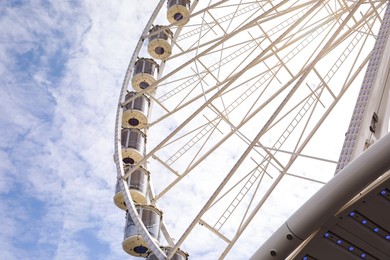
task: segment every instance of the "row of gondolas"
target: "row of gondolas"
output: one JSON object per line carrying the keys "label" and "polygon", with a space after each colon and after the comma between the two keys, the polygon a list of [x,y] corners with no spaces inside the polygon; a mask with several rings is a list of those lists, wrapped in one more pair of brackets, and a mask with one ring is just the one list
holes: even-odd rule
{"label": "row of gondolas", "polygon": [[[150,99],[146,96],[152,94],[149,87],[155,83],[159,69],[159,65],[154,59],[164,61],[171,55],[172,49],[171,41],[172,35],[171,30],[157,25],[152,28],[149,32],[148,43],[148,53],[153,58],[139,58],[135,63],[132,78],[132,86],[135,91],[128,92],[123,103],[122,119],[121,142],[124,173],[132,172],[126,180],[129,187],[131,198],[140,217],[152,238],[160,245],[160,227],[162,220],[162,211],[150,203],[147,195],[148,191],[148,185],[150,174],[146,167],[141,166],[134,170],[133,166],[142,160],[146,152],[145,148],[146,142],[146,130],[148,126],[148,115],[150,104]],[[133,256],[144,257],[148,259],[158,259],[150,249],[144,239],[140,234],[129,213],[118,180],[115,191],[114,202],[119,208],[126,211],[126,223],[124,233],[124,239],[122,245],[124,251]],[[167,0],[167,18],[170,23],[174,23],[179,26],[185,25],[189,21],[190,5],[190,0]],[[188,259],[188,254],[179,249],[171,259],[178,260],[183,260]],[[161,249],[168,255],[171,249],[169,246],[161,246]],[[138,93],[142,91],[147,92],[146,95]]]}

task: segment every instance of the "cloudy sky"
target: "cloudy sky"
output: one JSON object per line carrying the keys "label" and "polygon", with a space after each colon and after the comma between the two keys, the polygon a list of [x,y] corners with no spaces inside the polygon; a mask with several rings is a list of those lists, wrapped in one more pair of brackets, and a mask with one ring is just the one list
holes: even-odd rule
{"label": "cloudy sky", "polygon": [[134,47],[156,1],[128,1],[124,0],[102,1],[79,0],[61,1],[33,0],[9,0],[0,2],[0,105],[1,109],[0,118],[0,197],[0,259],[125,259],[126,255],[121,248],[124,214],[112,204],[116,173],[112,159],[115,110],[123,77]]}
{"label": "cloudy sky", "polygon": [[[53,2],[44,0],[12,0],[0,2],[0,53],[1,57],[0,118],[1,130],[0,171],[0,258],[9,260],[20,259],[131,259],[122,249],[124,214],[112,202],[116,177],[115,167],[112,158],[113,153],[114,121],[119,92],[127,65],[140,35],[158,0],[130,1],[126,0],[98,1],[85,0]],[[191,201],[183,202],[173,193],[175,201],[193,211]],[[203,251],[204,259],[212,259],[217,257],[213,251]],[[197,245],[200,251],[208,246],[209,240],[199,240]],[[267,230],[259,239],[263,241],[272,230]],[[200,192],[205,192],[205,187],[193,187]],[[240,254],[247,249],[246,245],[239,248]],[[174,212],[175,208],[170,209],[168,204],[166,210]],[[279,218],[275,227],[282,222]]]}
{"label": "cloudy sky", "polygon": [[[0,259],[131,259],[122,249],[124,213],[113,204],[116,173],[113,157],[115,111],[123,78],[133,51],[146,22],[158,1],[115,0],[107,1],[78,0],[60,1],[33,0],[8,0],[0,2],[0,105],[1,109],[0,118],[0,197]],[[247,234],[247,242],[256,235],[256,246],[242,243],[232,255],[248,256],[273,232],[283,221],[294,209],[288,202],[282,208],[271,196],[268,214],[259,216],[258,221],[266,227],[260,232],[250,229]],[[184,212],[197,211],[192,197],[185,199],[181,195],[188,190],[180,190],[168,196],[171,203],[165,204],[163,209],[174,214],[164,216],[171,226],[186,226],[191,219],[178,218],[177,207],[179,203]],[[206,239],[195,239],[198,243],[192,243],[187,250],[191,253],[198,248],[202,255],[192,254],[192,259],[213,259],[217,257],[215,251],[206,249],[212,242]],[[282,182],[280,189],[292,189],[294,194],[311,194],[322,185],[316,184],[306,185],[302,190],[288,182]],[[202,195],[210,191],[206,186],[196,185],[200,176],[194,176],[187,179],[192,192]],[[223,156],[228,162],[236,146],[224,147]],[[325,141],[334,143],[338,152],[344,137],[343,135]],[[205,179],[209,178],[210,164],[199,169],[205,173]],[[173,128],[176,122],[169,121],[165,124]],[[195,231],[195,238],[204,237]],[[333,174],[334,162],[328,172]],[[220,170],[228,165],[218,165]],[[214,248],[220,245],[215,241]]]}

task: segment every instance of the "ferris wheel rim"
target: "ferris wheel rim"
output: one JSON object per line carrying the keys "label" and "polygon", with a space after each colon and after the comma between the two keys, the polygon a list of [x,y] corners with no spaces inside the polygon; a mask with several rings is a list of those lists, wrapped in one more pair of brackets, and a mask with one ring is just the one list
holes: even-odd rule
{"label": "ferris wheel rim", "polygon": [[[126,175],[123,170],[123,167],[121,163],[120,142],[120,130],[122,107],[124,103],[124,98],[127,90],[131,75],[132,70],[137,57],[142,47],[142,42],[146,39],[141,36],[138,42],[136,50],[133,54],[131,61],[127,70],[121,91],[120,99],[118,104],[117,115],[116,127],[115,146],[115,161],[117,165],[117,169],[118,179],[121,179],[122,185],[126,195],[125,197],[126,201],[126,204],[131,205],[129,211],[133,211],[135,219],[138,219],[136,210],[130,196],[129,191],[125,178],[129,176],[131,172]],[[133,166],[136,168],[146,162],[146,160],[156,152],[155,147],[139,162]],[[153,15],[149,21],[146,26],[142,35],[146,35],[148,30],[151,26],[153,22],[152,17],[155,18],[158,12],[157,7],[153,14]],[[152,247],[152,251],[155,253],[154,249],[157,249],[157,254],[161,254],[162,257],[165,257],[164,252],[160,248],[158,244],[151,240],[154,246],[150,245]],[[172,249],[171,256],[180,245],[182,243],[177,243]],[[160,0],[158,6],[160,10],[165,1],[164,0]],[[139,96],[146,93],[148,91],[145,89],[136,94]],[[141,221],[137,223],[141,226],[144,224]],[[206,106],[199,108],[199,111],[201,111]],[[147,237],[147,229],[144,229]],[[215,93],[215,97],[219,96]],[[187,121],[191,121],[190,117]],[[194,221],[195,225],[198,221]],[[178,127],[176,131],[180,130]],[[216,93],[222,93],[222,91]],[[162,72],[161,70],[160,76]],[[175,131],[171,132],[174,133]]]}
{"label": "ferris wheel rim", "polygon": [[160,258],[165,258],[166,256],[159,246],[146,229],[138,215],[137,211],[131,197],[127,183],[124,177],[124,171],[122,163],[122,156],[120,152],[121,148],[121,143],[120,138],[121,134],[122,114],[123,113],[122,106],[125,99],[133,68],[138,55],[142,47],[142,44],[144,40],[143,37],[148,31],[156,17],[159,11],[162,7],[166,0],[160,0],[145,27],[139,39],[135,49],[130,60],[128,67],[125,73],[125,77],[123,81],[119,97],[116,114],[115,128],[114,147],[114,159],[116,166],[117,172],[117,176],[120,186],[122,195],[124,191],[124,200],[126,204],[128,214],[130,214],[132,218],[139,230],[145,241],[154,253]]}

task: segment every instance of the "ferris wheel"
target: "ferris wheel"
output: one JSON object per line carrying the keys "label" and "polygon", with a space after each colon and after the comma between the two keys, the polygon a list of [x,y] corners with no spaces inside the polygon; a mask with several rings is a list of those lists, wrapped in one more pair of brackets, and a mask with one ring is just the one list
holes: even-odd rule
{"label": "ferris wheel", "polygon": [[150,259],[205,259],[247,259],[266,238],[295,210],[334,175],[335,171],[348,162],[339,161],[339,156],[354,106],[387,5],[388,1],[304,0],[295,1],[211,0],[207,1],[161,0],[150,17],[134,51],[121,89],[117,112],[115,138],[115,160],[118,178],[114,202],[126,215],[123,249],[132,256]]}

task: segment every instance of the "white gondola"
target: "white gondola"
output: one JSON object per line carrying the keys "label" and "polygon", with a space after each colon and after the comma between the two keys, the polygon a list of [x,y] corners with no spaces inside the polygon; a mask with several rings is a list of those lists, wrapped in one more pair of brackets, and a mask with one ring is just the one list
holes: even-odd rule
{"label": "white gondola", "polygon": [[128,100],[132,100],[126,104],[123,108],[122,123],[122,127],[127,128],[138,128],[138,129],[147,127],[148,121],[148,116],[147,118],[149,107],[149,98],[144,95],[139,96],[135,98],[133,97],[138,93],[134,92],[131,92],[125,96],[125,104]]}
{"label": "white gondola", "polygon": [[151,85],[156,81],[156,77],[159,69],[159,65],[152,59],[148,58],[140,58],[135,62],[133,71],[132,84],[134,90],[138,92],[149,87]]}
{"label": "white gondola", "polygon": [[[147,200],[146,196],[149,173],[147,170],[142,167],[140,167],[133,171],[126,181],[129,187],[131,198],[135,203],[142,204],[146,204]],[[127,208],[124,200],[124,196],[120,188],[119,181],[118,179],[116,186],[114,200],[115,205],[121,209],[126,210]],[[124,173],[126,174],[134,168],[131,166],[124,166]]]}
{"label": "white gondola", "polygon": [[[179,249],[178,249],[172,257],[171,260],[187,260],[188,258],[188,254],[185,252]],[[148,254],[147,260],[159,260],[159,259],[154,253],[150,251]],[[172,248],[170,247],[161,247],[162,251],[168,256],[170,253]]]}
{"label": "white gondola", "polygon": [[121,191],[120,186],[120,180],[117,180],[116,184],[115,193],[114,198],[113,196],[114,203],[117,207],[123,210],[126,210],[127,208],[125,202],[124,197]]}
{"label": "white gondola", "polygon": [[123,163],[127,164],[128,165],[132,165],[137,163],[142,160],[144,152],[145,143],[146,141],[145,134],[141,131],[139,129],[131,128],[123,128],[121,134],[122,156]]}
{"label": "white gondola", "polygon": [[[139,167],[131,173],[127,180],[127,181],[132,199],[135,203],[142,204],[146,204],[147,200],[146,197],[148,180],[149,176],[149,172],[145,169],[143,167]],[[134,168],[131,166],[125,166],[124,170],[125,174],[126,174]]]}
{"label": "white gondola", "polygon": [[[133,256],[146,257],[149,249],[147,244],[139,233],[138,228],[134,223],[128,212],[126,218],[126,222],[124,234],[124,239],[122,245],[124,251]],[[162,218],[162,212],[153,206],[149,205],[136,205],[137,211],[143,223],[153,239],[159,244],[160,228]]]}
{"label": "white gondola", "polygon": [[150,37],[149,35],[148,52],[152,57],[156,59],[165,60],[171,55],[172,51],[172,47],[170,42],[170,38],[173,36],[171,30],[167,29],[163,29],[163,27],[158,25],[152,28],[149,32],[151,35]]}
{"label": "white gondola", "polygon": [[190,14],[189,10],[190,8],[190,0],[168,0],[167,5],[167,18],[170,23],[173,23],[178,22],[177,24],[180,26],[185,25],[189,20],[188,18]]}

